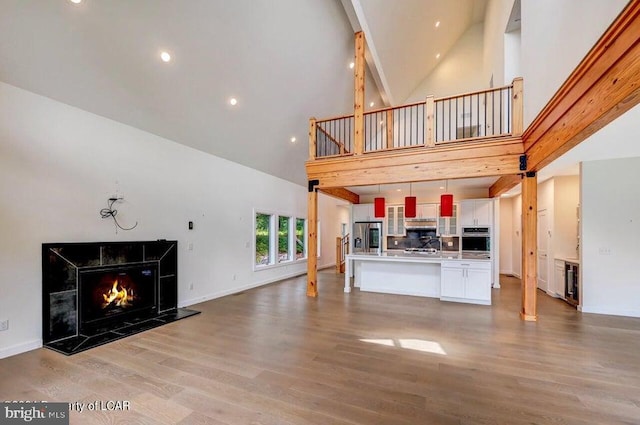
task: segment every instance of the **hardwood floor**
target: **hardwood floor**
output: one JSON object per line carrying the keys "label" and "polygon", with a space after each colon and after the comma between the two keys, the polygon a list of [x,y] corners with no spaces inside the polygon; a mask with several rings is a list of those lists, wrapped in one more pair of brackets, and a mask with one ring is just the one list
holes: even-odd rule
{"label": "hardwood floor", "polygon": [[[539,323],[522,322],[518,317],[520,306],[519,280],[502,276],[502,289],[493,291],[493,307],[441,302],[433,299],[342,291],[342,278],[331,270],[319,273],[319,298],[307,298],[304,276],[194,306],[202,314],[69,357],[43,349],[0,360],[0,400],[48,400],[86,403],[84,412],[71,411],[71,424],[259,424],[263,425],[332,424],[640,424],[640,319],[581,314],[563,302],[539,293]],[[95,401],[130,401],[130,411],[88,411],[88,405]]]}

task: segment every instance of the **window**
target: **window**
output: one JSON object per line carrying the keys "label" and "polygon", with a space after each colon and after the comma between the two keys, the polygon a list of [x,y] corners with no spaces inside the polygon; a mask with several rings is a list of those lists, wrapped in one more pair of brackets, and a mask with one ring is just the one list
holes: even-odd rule
{"label": "window", "polygon": [[306,219],[296,218],[296,259],[304,259],[307,257],[306,230]]}
{"label": "window", "polygon": [[290,252],[291,252],[290,227],[291,221],[291,217],[283,216],[279,216],[278,221],[278,262],[280,263],[292,260]]}
{"label": "window", "polygon": [[256,213],[255,228],[255,243],[256,265],[265,265],[272,264],[271,255],[271,244],[270,240],[272,215],[260,213]]}
{"label": "window", "polygon": [[289,215],[268,213],[255,211],[255,226],[254,230],[255,242],[255,260],[254,267],[259,268],[279,265],[288,263],[299,260],[303,260],[307,258],[307,221],[303,218],[295,218]]}

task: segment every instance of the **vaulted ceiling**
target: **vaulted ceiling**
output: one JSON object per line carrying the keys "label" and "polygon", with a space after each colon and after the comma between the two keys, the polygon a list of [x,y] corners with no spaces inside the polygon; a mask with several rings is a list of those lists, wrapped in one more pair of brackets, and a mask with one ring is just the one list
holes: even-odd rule
{"label": "vaulted ceiling", "polygon": [[[68,0],[3,0],[0,4],[0,81],[4,82],[302,185],[307,181],[303,165],[308,156],[307,132],[309,116],[324,117],[349,113],[353,106],[353,75],[348,66],[353,59],[353,31],[364,22],[375,59],[368,63],[379,84],[367,81],[367,102],[382,103],[380,94],[393,103],[401,103],[437,63],[436,52],[444,56],[467,27],[483,19],[486,0],[215,0],[82,0],[78,5]],[[162,50],[171,54],[171,62],[163,63],[159,57]],[[228,103],[232,96],[239,102],[234,107]],[[359,14],[354,21],[354,6]]]}

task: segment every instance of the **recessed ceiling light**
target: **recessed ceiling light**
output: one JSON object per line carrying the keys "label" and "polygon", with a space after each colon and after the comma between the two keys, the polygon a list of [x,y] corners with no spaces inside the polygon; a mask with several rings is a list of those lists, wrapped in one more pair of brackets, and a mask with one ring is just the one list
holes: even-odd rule
{"label": "recessed ceiling light", "polygon": [[374,102],[370,102],[369,106],[372,107],[376,104]]}
{"label": "recessed ceiling light", "polygon": [[171,55],[168,52],[164,51],[160,53],[160,56],[161,60],[166,63],[167,61],[168,63],[171,59]]}
{"label": "recessed ceiling light", "polygon": [[296,137],[291,137],[290,141],[293,143],[297,142],[296,141]]}
{"label": "recessed ceiling light", "polygon": [[437,29],[439,27],[441,22],[440,21],[436,21],[435,26]]}
{"label": "recessed ceiling light", "polygon": [[79,4],[83,1],[81,0],[71,0],[69,1],[75,4]]}
{"label": "recessed ceiling light", "polygon": [[396,189],[397,192],[401,192],[403,190],[401,189]]}
{"label": "recessed ceiling light", "polygon": [[352,62],[349,64],[349,68],[352,69],[354,68],[355,64],[356,63]]}
{"label": "recessed ceiling light", "polygon": [[237,105],[238,102],[236,98],[233,97],[229,99],[229,104],[233,106]]}
{"label": "recessed ceiling light", "polygon": [[441,53],[437,53],[436,55],[436,59],[439,59],[441,55],[439,54]]}
{"label": "recessed ceiling light", "polygon": [[443,190],[446,188],[444,186],[440,186],[439,189]]}

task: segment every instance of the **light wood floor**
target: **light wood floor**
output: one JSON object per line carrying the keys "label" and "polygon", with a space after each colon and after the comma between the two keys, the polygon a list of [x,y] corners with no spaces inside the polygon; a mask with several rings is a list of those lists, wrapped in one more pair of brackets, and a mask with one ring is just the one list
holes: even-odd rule
{"label": "light wood floor", "polygon": [[640,319],[581,314],[564,303],[539,293],[539,323],[524,323],[517,318],[520,305],[519,280],[503,277],[503,289],[493,291],[493,307],[447,303],[432,299],[355,292],[343,294],[341,277],[327,271],[319,273],[319,299],[307,299],[304,276],[198,305],[202,314],[70,357],[43,349],[0,360],[0,400],[96,401],[127,400],[132,405],[130,412],[72,412],[71,424],[256,424],[269,425],[304,424],[507,424],[640,424]]}

